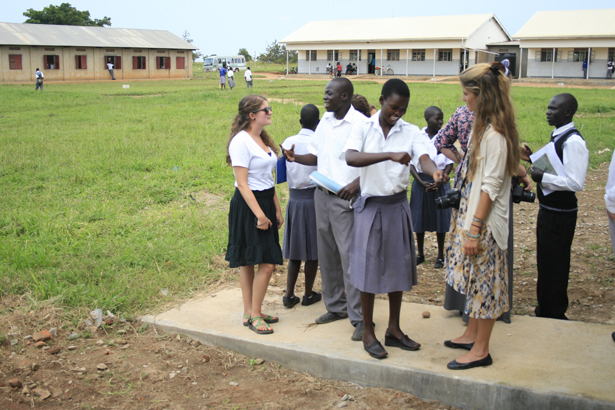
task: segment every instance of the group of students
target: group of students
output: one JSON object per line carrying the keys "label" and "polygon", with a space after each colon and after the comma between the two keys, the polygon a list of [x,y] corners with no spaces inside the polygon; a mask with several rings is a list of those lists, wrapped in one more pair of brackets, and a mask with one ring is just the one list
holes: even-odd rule
{"label": "group of students", "polygon": [[[232,267],[239,267],[244,307],[244,325],[259,334],[273,334],[271,325],[280,319],[260,311],[273,268],[288,258],[288,287],[282,303],[289,308],[300,302],[294,291],[301,261],[305,261],[306,289],[302,304],[307,306],[323,299],[327,312],[316,319],[316,323],[324,324],[348,318],[355,329],[350,339],[363,342],[364,351],[380,360],[389,354],[376,337],[373,319],[374,295],[387,293],[389,298],[389,320],[384,339],[386,346],[417,351],[421,345],[407,336],[400,327],[402,294],[417,284],[417,264],[424,261],[423,243],[425,231],[436,231],[440,250],[434,266],[446,268],[447,291],[463,294],[462,309],[470,321],[462,336],[444,342],[446,347],[469,351],[448,364],[449,369],[465,369],[492,364],[489,342],[495,320],[509,309],[507,252],[508,246],[511,177],[518,176],[527,190],[532,189],[528,173],[519,162],[521,154],[509,82],[501,63],[472,65],[459,76],[466,107],[460,107],[442,130],[443,114],[438,107],[425,109],[426,126],[423,130],[402,120],[409,104],[410,92],[403,80],[392,79],[384,83],[379,101],[382,108],[369,118],[352,107],[353,85],[347,78],[336,78],[327,84],[323,98],[326,111],[320,122],[318,109],[309,103],[301,111],[302,131],[280,145],[286,159],[290,197],[286,214],[287,222],[282,252],[277,231],[285,221],[275,191],[272,172],[277,160],[278,149],[265,129],[271,122],[272,109],[264,97],[252,95],[242,98],[231,130],[227,160],[234,170],[236,190],[229,210],[229,240],[226,257]],[[434,210],[434,199],[449,187],[448,177],[454,162],[458,162],[454,185],[461,193],[457,209]],[[343,186],[336,195],[310,183],[308,176],[314,170]],[[322,277],[322,295],[311,290],[319,263]],[[461,157],[452,146],[453,139],[458,140],[465,154]],[[411,172],[414,177],[410,204],[407,195]],[[532,178],[539,183],[544,176],[533,170]],[[418,255],[414,241],[417,232]]]}
{"label": "group of students", "polygon": [[[228,84],[231,91],[235,87],[234,74],[234,69],[231,67],[227,67],[226,63],[223,63],[223,66],[219,70],[220,78],[219,89],[221,90],[226,89],[226,77],[228,77]],[[244,73],[244,77],[246,81],[247,88],[252,88],[253,84],[252,73],[249,66]]]}

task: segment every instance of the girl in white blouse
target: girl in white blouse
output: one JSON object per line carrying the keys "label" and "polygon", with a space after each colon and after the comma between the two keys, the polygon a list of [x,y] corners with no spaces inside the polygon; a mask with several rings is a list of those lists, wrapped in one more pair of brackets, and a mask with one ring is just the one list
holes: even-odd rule
{"label": "girl in white blouse", "polygon": [[448,348],[465,349],[470,351],[448,364],[448,368],[455,370],[492,365],[492,359],[489,352],[489,341],[496,319],[508,309],[507,261],[509,205],[511,177],[517,173],[519,162],[519,142],[513,107],[509,92],[510,84],[504,73],[504,67],[499,63],[474,65],[460,75],[463,97],[469,110],[475,113],[475,119],[468,147],[456,185],[461,193],[459,208],[453,210],[450,233],[447,238],[446,255],[447,283],[457,291],[466,295],[465,313],[469,316],[469,323],[462,336],[444,342]]}
{"label": "girl in white blouse", "polygon": [[[228,148],[227,163],[232,165],[235,177],[235,193],[231,201],[229,213],[229,239],[226,256],[231,268],[240,267],[240,281],[244,305],[244,325],[259,334],[270,334],[274,332],[269,324],[278,322],[278,318],[261,313],[262,304],[275,263],[281,265],[283,261],[278,232],[284,221],[274,186],[272,173],[277,161],[277,146],[264,128],[271,123],[272,110],[265,98],[257,95],[249,95],[240,100],[238,113],[233,121]],[[255,273],[254,265],[260,265]]]}

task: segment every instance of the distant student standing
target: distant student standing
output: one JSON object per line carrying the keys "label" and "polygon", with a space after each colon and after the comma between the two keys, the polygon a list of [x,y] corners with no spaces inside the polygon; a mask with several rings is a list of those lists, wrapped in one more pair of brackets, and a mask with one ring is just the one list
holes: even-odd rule
{"label": "distant student standing", "polygon": [[370,356],[379,359],[385,358],[388,354],[374,334],[373,310],[375,294],[387,293],[389,297],[389,320],[385,335],[385,345],[408,350],[418,350],[421,345],[404,334],[400,327],[400,314],[403,291],[410,291],[417,282],[417,276],[410,210],[407,198],[407,188],[410,180],[408,165],[411,159],[417,158],[426,174],[432,176],[439,183],[444,175],[430,159],[418,128],[401,119],[408,107],[410,92],[407,85],[401,79],[391,79],[384,84],[380,98],[381,110],[367,121],[355,124],[344,148],[348,165],[361,168],[360,180],[361,196],[355,204],[354,225],[351,248],[349,274],[352,285],[360,290],[361,303],[364,327],[363,339],[364,348]]}
{"label": "distant student standing", "polygon": [[231,90],[235,87],[234,76],[234,72],[232,67],[230,67],[227,74],[228,76],[228,83],[229,87]]}
{"label": "distant student standing", "polygon": [[226,72],[227,72],[226,68],[226,64],[223,64],[219,71],[220,77],[220,84],[219,86],[220,90],[225,89],[226,89]]}
{"label": "distant student standing", "polygon": [[109,71],[112,78],[112,80],[116,80],[114,76],[114,64],[110,61],[112,60],[108,60],[107,66]]}
{"label": "distant student standing", "polygon": [[[289,309],[301,301],[294,292],[302,261],[305,261],[305,292],[301,304],[305,306],[311,305],[321,300],[321,294],[312,290],[318,269],[318,257],[316,215],[314,199],[315,185],[310,181],[309,177],[312,172],[317,170],[317,166],[302,165],[296,162],[287,162],[286,167],[289,196],[286,213],[286,223],[283,244],[283,257],[288,260],[287,292],[283,299],[283,305]],[[308,153],[308,146],[311,142],[316,128],[319,122],[319,110],[314,104],[307,104],[302,108],[300,121],[302,128],[298,135],[287,138],[282,145],[282,149],[293,150],[296,154],[303,155]]]}
{"label": "distant student standing", "polygon": [[245,80],[246,80],[247,88],[253,88],[252,72],[251,71],[249,66],[248,65],[247,69],[244,74]]}
{"label": "distant student standing", "polygon": [[413,227],[416,234],[418,251],[416,263],[420,264],[425,261],[424,248],[425,232],[436,232],[438,247],[438,255],[434,267],[439,269],[444,267],[444,257],[443,250],[445,237],[450,228],[451,209],[436,210],[435,198],[444,196],[446,191],[450,189],[449,176],[454,163],[443,154],[438,154],[434,144],[434,140],[443,123],[443,112],[437,107],[433,106],[427,108],[424,113],[428,126],[423,129],[421,135],[431,160],[435,163],[437,168],[444,171],[444,178],[441,183],[437,183],[430,177],[423,173],[418,157],[412,159],[411,172],[414,178],[411,191],[410,206],[412,214]]}
{"label": "distant student standing", "polygon": [[42,92],[43,90],[43,86],[44,76],[42,72],[41,72],[39,68],[37,68],[35,74],[36,80],[36,84],[35,91],[39,89],[39,87]]}

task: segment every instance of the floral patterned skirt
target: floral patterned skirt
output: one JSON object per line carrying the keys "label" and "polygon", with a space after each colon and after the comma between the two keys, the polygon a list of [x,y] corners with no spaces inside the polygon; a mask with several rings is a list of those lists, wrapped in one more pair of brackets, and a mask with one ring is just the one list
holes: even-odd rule
{"label": "floral patterned skirt", "polygon": [[[467,212],[468,197],[472,187],[471,181],[463,185],[459,210],[453,210],[451,221],[451,229],[445,247],[445,257],[446,281],[452,288],[466,296],[465,312],[470,318],[481,319],[496,319],[503,313],[509,310],[507,252],[499,248],[488,225],[481,233],[478,245],[478,253],[473,256],[467,256],[463,254],[463,249],[465,238],[463,227]],[[465,160],[460,173],[459,181],[464,181],[467,165]]]}

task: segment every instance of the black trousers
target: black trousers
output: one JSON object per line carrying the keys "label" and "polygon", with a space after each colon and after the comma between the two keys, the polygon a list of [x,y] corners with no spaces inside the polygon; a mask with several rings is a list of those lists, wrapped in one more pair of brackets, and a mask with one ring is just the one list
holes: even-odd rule
{"label": "black trousers", "polygon": [[558,319],[567,319],[565,314],[568,304],[567,290],[569,277],[571,253],[571,247],[575,231],[577,216],[577,211],[569,212],[557,212],[540,208],[537,220],[537,267],[538,271],[537,292],[538,306],[535,311],[537,316]]}

